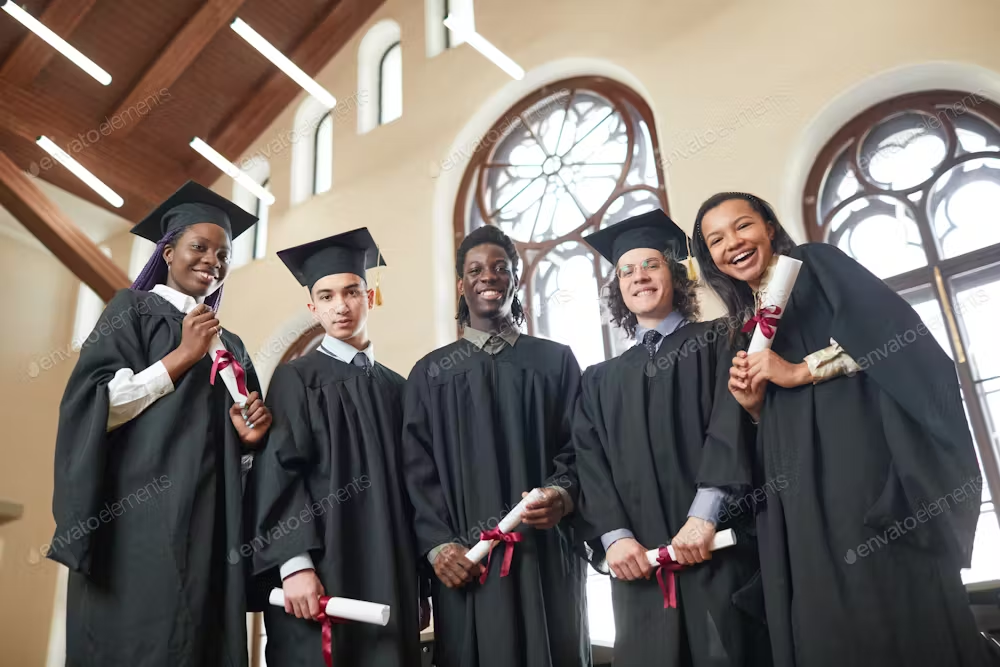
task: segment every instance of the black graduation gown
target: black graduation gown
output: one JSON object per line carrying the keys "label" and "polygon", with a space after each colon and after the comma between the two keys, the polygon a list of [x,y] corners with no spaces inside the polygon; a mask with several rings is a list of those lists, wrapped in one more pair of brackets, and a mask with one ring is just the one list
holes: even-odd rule
{"label": "black graduation gown", "polygon": [[[463,339],[432,352],[415,365],[406,384],[404,440],[408,489],[416,512],[416,536],[421,559],[437,545],[455,541],[470,547],[532,488],[559,484],[576,500],[578,489],[571,443],[571,414],[579,387],[580,369],[569,347],[521,334],[513,347],[507,345],[493,357]],[[547,532],[521,525],[523,541],[515,544],[511,570],[506,578],[499,577],[504,546],[495,547],[487,581],[452,590],[433,578],[435,664],[439,667],[570,667],[591,664],[585,588],[586,562],[575,551],[571,514]]]}
{"label": "black graduation gown", "polygon": [[[280,587],[279,567],[290,558],[309,551],[326,594],[391,605],[390,621],[385,627],[362,623],[333,625],[333,665],[343,667],[417,667],[420,663],[418,594],[416,556],[412,535],[412,513],[405,494],[401,465],[402,390],[405,379],[377,362],[368,377],[364,370],[317,351],[278,367],[271,381],[267,398],[275,418],[267,447],[255,460],[247,490],[254,503],[255,528],[248,540],[256,573],[261,576],[255,587]],[[324,667],[319,623],[290,616],[281,608],[268,605],[263,609],[267,633],[266,664]]]}
{"label": "black graduation gown", "polygon": [[[220,377],[210,385],[211,362],[207,355],[177,380],[174,391],[158,399],[140,415],[109,433],[105,431],[109,408],[108,384],[118,370],[127,367],[139,373],[180,346],[184,314],[156,294],[125,289],[115,294],[82,350],[61,402],[55,457],[54,515],[57,527],[49,557],[68,566],[67,666],[121,667],[237,667],[247,665],[244,565],[227,555],[242,542],[241,442],[228,414],[233,401]],[[224,329],[221,340],[246,370],[248,391],[260,390],[250,360],[240,339]]]}
{"label": "black graduation gown", "polygon": [[[954,366],[912,308],[875,276],[832,245],[806,243],[790,253],[804,262],[771,348],[784,359],[795,363],[836,340],[863,369],[861,373],[792,389],[768,386],[758,436],[759,457],[764,479],[785,478],[787,483],[758,507],[758,532],[769,627],[777,665],[806,667],[855,665],[947,667],[983,664],[984,645],[976,630],[959,570],[969,565],[980,504],[979,468],[963,410]],[[946,499],[951,511],[935,512],[929,507]]]}
{"label": "black graduation gown", "polygon": [[[688,324],[665,338],[652,361],[643,345],[634,346],[620,356],[587,369],[574,423],[574,440],[581,487],[581,513],[589,527],[586,537],[597,545],[602,534],[621,528],[630,529],[639,543],[649,550],[668,543],[685,524],[699,485],[720,487],[737,497],[748,493],[752,475],[750,457],[754,432],[750,419],[728,391],[727,380],[732,357],[723,320]],[[738,544],[715,553],[710,560],[676,573],[678,607],[665,609],[657,579],[631,581],[611,580],[616,632],[615,665],[621,667],[739,666],[771,664],[755,544],[751,534],[753,517],[749,511],[735,511],[717,525],[717,531],[734,528]]]}

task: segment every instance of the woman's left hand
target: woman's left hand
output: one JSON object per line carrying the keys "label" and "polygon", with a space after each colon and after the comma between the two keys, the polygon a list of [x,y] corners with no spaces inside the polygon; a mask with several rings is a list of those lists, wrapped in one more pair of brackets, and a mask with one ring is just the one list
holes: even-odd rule
{"label": "woman's left hand", "polygon": [[255,391],[248,396],[245,407],[241,409],[235,402],[230,409],[230,418],[238,433],[241,441],[247,446],[255,446],[263,440],[272,422],[272,415],[261,399],[259,393]]}
{"label": "woman's left hand", "polygon": [[792,388],[811,383],[813,379],[807,364],[803,362],[796,364],[790,363],[768,348],[767,350],[762,351],[751,354],[746,358],[749,364],[748,375],[750,379],[751,391],[755,392],[765,382],[770,382],[785,388]]}

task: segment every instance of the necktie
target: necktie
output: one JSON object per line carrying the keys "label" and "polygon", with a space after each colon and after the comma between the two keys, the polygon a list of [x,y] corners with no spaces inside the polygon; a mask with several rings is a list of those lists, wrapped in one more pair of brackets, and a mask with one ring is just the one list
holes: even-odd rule
{"label": "necktie", "polygon": [[657,349],[657,345],[663,336],[657,330],[650,330],[645,332],[642,343],[645,348],[646,348],[650,358],[653,358]]}
{"label": "necktie", "polygon": [[367,375],[371,376],[371,369],[370,364],[368,358],[366,354],[362,352],[358,352],[353,359],[353,364],[358,367],[364,369]]}

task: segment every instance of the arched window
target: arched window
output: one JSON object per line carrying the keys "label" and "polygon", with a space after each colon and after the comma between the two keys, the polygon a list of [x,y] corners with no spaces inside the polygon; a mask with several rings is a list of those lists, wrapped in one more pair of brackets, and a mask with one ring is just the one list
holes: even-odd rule
{"label": "arched window", "polygon": [[313,166],[312,171],[313,177],[312,194],[321,194],[330,190],[332,185],[334,117],[328,112],[322,118],[316,127],[313,148]]}
{"label": "arched window", "polygon": [[611,265],[584,245],[581,236],[642,212],[668,208],[651,110],[635,92],[610,79],[586,77],[551,84],[521,100],[495,123],[475,152],[463,179],[454,214],[456,247],[467,232],[484,224],[495,224],[514,239],[523,261],[520,296],[528,313],[527,332],[570,345],[583,368],[614,356],[627,346],[619,329],[606,325],[599,300],[599,288],[610,274]]}
{"label": "arched window", "polygon": [[386,124],[399,118],[402,113],[402,52],[400,42],[396,42],[387,49],[383,55],[379,67],[379,124]]}
{"label": "arched window", "polygon": [[400,27],[395,21],[385,19],[372,26],[362,39],[359,47],[358,62],[358,130],[361,135],[381,125],[398,119],[402,112],[402,56]]}
{"label": "arched window", "polygon": [[1000,529],[992,513],[1000,513],[989,491],[1000,492],[1000,349],[996,344],[996,326],[1000,319],[1000,105],[980,95],[951,91],[934,91],[903,96],[880,103],[853,118],[823,147],[806,183],[803,214],[810,240],[835,244],[876,274],[911,303],[942,348],[956,361],[967,414],[975,438],[984,476],[983,507],[973,564],[974,573],[988,561],[1000,564]]}
{"label": "arched window", "polygon": [[[260,201],[254,194],[239,184],[234,182],[233,189],[233,202],[242,208],[258,217],[258,222],[234,241],[230,268],[234,269],[258,259],[262,259],[266,254],[269,206]],[[244,170],[266,190],[270,191],[270,170],[268,160],[259,156],[243,165]]]}

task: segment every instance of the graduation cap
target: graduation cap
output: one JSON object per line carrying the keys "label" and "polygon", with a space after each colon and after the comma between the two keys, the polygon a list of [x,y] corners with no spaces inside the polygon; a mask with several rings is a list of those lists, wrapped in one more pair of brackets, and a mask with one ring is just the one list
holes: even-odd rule
{"label": "graduation cap", "polygon": [[629,218],[583,237],[586,242],[616,267],[622,255],[636,248],[648,248],[660,251],[671,250],[674,257],[679,261],[687,260],[688,277],[693,280],[697,278],[690,257],[690,243],[687,234],[661,210],[658,209]]}
{"label": "graduation cap", "polygon": [[188,181],[178,190],[131,229],[132,233],[157,243],[169,233],[193,224],[209,222],[218,225],[224,229],[231,240],[238,237],[257,222],[258,218],[215,192],[193,181]]}
{"label": "graduation cap", "polygon": [[[278,256],[303,286],[311,290],[314,284],[323,277],[336,274],[347,273],[355,274],[367,281],[366,270],[387,265],[367,227],[360,228],[294,247],[279,251]],[[376,305],[381,305],[382,301],[379,287],[380,273],[376,278]]]}

